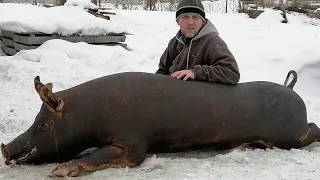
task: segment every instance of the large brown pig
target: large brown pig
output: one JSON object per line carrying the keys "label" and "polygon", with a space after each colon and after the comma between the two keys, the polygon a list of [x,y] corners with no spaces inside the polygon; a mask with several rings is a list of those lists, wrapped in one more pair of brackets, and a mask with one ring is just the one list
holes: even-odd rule
{"label": "large brown pig", "polygon": [[[9,160],[15,160],[17,164],[28,163],[42,163],[59,162],[63,163],[52,171],[52,176],[77,176],[84,172],[90,172],[112,167],[134,167],[143,162],[147,153],[174,152],[201,149],[207,147],[216,148],[217,150],[235,148],[244,145],[261,145],[267,148],[277,147],[285,149],[300,148],[320,140],[320,129],[313,123],[308,123],[306,107],[301,97],[291,89],[294,84],[288,87],[274,83],[261,81],[241,83],[233,85],[195,81],[185,81],[176,79],[169,76],[138,72],[127,72],[102,77],[56,93],[52,93],[52,83],[42,84],[39,77],[35,78],[35,88],[43,102],[43,104],[32,125],[28,130],[6,145],[1,146],[3,156]],[[76,159],[75,156],[87,149],[97,147],[96,151]]]}

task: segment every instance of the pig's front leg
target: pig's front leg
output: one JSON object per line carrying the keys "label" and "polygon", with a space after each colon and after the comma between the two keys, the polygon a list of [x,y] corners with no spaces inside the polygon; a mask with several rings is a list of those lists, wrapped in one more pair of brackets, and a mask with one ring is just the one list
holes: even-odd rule
{"label": "pig's front leg", "polygon": [[97,150],[90,154],[88,154],[79,159],[70,161],[59,165],[52,171],[50,176],[67,177],[65,176],[71,177],[78,176],[84,172],[90,172],[108,168],[134,167],[140,164],[144,160],[146,153],[146,149],[144,145],[138,144],[133,145],[132,143],[127,143],[119,142],[114,144],[105,146]]}

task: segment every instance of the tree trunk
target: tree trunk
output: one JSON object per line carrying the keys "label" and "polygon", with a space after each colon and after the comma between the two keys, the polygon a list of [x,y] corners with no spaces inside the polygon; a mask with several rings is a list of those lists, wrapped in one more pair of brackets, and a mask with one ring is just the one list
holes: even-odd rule
{"label": "tree trunk", "polygon": [[61,6],[65,4],[66,2],[66,0],[56,0],[56,6]]}
{"label": "tree trunk", "polygon": [[283,14],[282,15],[284,19],[282,22],[283,23],[288,23],[288,21],[285,10],[283,0],[279,0],[280,6],[281,9]]}
{"label": "tree trunk", "polygon": [[238,13],[241,12],[241,13],[244,12],[242,8],[241,1],[239,0],[238,3],[239,6]]}
{"label": "tree trunk", "polygon": [[91,0],[92,3],[96,5],[97,5],[97,0]]}

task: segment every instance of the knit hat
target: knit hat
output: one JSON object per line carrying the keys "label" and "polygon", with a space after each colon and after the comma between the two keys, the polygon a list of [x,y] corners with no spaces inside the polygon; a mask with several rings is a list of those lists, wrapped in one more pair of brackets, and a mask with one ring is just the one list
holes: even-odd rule
{"label": "knit hat", "polygon": [[177,6],[176,17],[176,21],[178,21],[178,20],[183,14],[188,13],[195,13],[199,15],[201,15],[200,16],[204,22],[206,21],[205,18],[204,6],[203,5],[201,1],[202,0],[180,0],[180,1]]}

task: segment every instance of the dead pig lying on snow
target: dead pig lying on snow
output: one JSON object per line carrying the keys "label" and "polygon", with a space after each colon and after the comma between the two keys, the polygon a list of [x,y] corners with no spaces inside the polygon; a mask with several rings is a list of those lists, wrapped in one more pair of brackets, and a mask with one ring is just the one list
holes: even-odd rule
{"label": "dead pig lying on snow", "polygon": [[[133,167],[138,165],[144,160],[147,153],[175,152],[200,149],[210,146],[219,149],[235,148],[247,144],[259,144],[269,148],[276,147],[286,149],[303,147],[320,140],[320,129],[313,123],[308,124],[305,104],[298,94],[291,89],[295,82],[287,87],[271,82],[257,81],[230,85],[197,81],[183,81],[167,76],[148,73],[129,72],[105,76],[56,93],[52,93],[52,84],[42,84],[39,77],[35,77],[35,88],[43,102],[40,110],[30,128],[7,145],[1,145],[2,155],[9,160],[16,160],[17,164],[28,163],[63,162],[52,171],[52,176],[78,176],[82,172],[88,172],[113,167]],[[85,150],[93,147],[98,147],[96,151],[76,159],[74,157]]]}

